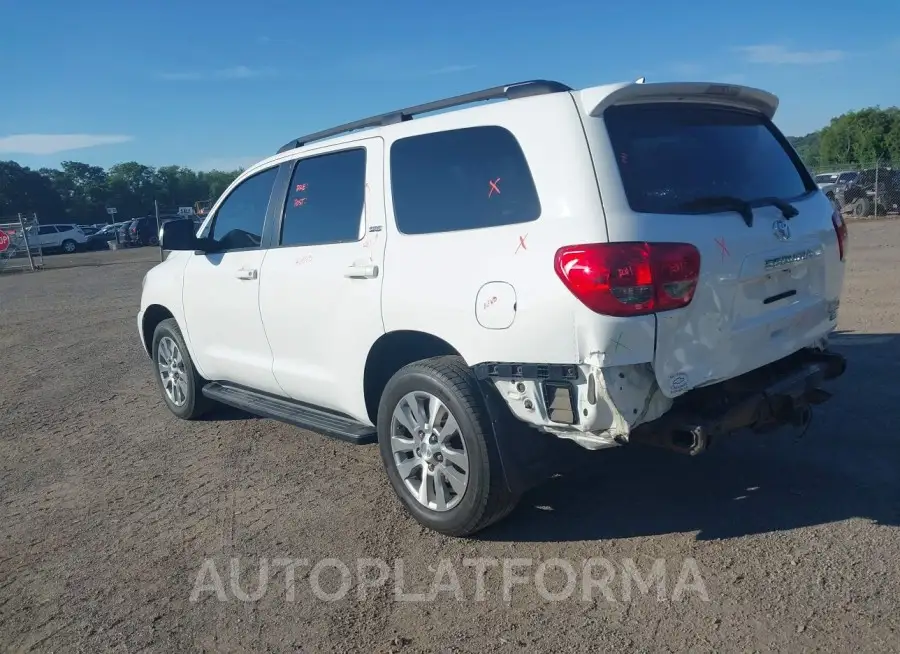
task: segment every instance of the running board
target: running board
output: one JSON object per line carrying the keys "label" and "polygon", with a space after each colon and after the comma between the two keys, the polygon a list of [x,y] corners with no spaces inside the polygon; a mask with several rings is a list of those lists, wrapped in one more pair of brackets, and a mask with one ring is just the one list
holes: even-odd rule
{"label": "running board", "polygon": [[376,428],[355,421],[350,418],[342,416],[293,401],[222,383],[212,382],[205,385],[202,390],[203,395],[213,400],[266,418],[270,418],[354,444],[365,444],[377,442]]}

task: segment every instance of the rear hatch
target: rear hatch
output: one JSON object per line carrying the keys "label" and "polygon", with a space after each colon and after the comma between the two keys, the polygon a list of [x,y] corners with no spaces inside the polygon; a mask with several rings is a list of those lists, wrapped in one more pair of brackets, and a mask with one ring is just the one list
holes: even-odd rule
{"label": "rear hatch", "polygon": [[669,397],[740,375],[786,356],[821,339],[835,327],[838,300],[843,282],[843,224],[791,147],[770,120],[778,101],[773,96],[751,89],[693,84],[630,85],[604,97],[585,120],[594,123],[592,142],[610,242],[667,242],[692,244],[700,253],[700,271],[693,297],[687,307],[656,312],[655,374],[661,389]]}

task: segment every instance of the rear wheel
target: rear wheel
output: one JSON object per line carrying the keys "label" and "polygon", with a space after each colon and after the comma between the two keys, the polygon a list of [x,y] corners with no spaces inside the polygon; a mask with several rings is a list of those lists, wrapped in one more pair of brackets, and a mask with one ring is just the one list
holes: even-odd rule
{"label": "rear wheel", "polygon": [[75,241],[70,239],[66,239],[61,245],[62,250],[66,253],[69,254],[76,252],[77,246]]}
{"label": "rear wheel", "polygon": [[380,453],[391,485],[405,507],[420,524],[444,534],[459,536],[473,534],[505,516],[515,507],[517,500],[506,487],[493,430],[478,383],[471,371],[459,357],[447,356],[415,362],[401,369],[389,381],[382,395],[377,422]]}

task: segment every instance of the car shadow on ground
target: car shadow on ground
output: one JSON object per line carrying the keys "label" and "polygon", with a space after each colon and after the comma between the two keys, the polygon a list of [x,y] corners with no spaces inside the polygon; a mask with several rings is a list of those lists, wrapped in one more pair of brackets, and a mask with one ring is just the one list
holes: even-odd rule
{"label": "car shadow on ground", "polygon": [[574,472],[555,478],[525,495],[516,511],[503,521],[477,535],[479,539],[494,541],[569,541],[594,540],[695,532],[698,540],[722,539],[780,531],[856,518],[894,526],[900,525],[900,400],[896,378],[900,359],[900,336],[893,334],[861,334],[841,332],[833,335],[832,347],[848,357],[847,373],[827,386],[835,397],[815,410],[812,424],[803,438],[789,428],[761,436],[746,432],[721,439],[706,453],[696,458],[647,447],[634,446],[584,453],[585,461]]}
{"label": "car shadow on ground", "polygon": [[216,403],[210,410],[199,418],[200,421],[207,422],[239,421],[262,420],[259,416],[247,412],[237,408],[222,404]]}

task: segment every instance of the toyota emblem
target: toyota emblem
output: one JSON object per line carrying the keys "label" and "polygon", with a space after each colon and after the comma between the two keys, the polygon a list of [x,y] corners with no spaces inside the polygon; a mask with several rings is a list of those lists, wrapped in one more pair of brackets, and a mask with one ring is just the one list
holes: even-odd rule
{"label": "toyota emblem", "polygon": [[772,227],[774,236],[781,241],[788,241],[791,237],[791,232],[788,223],[784,220],[779,219],[774,222]]}

